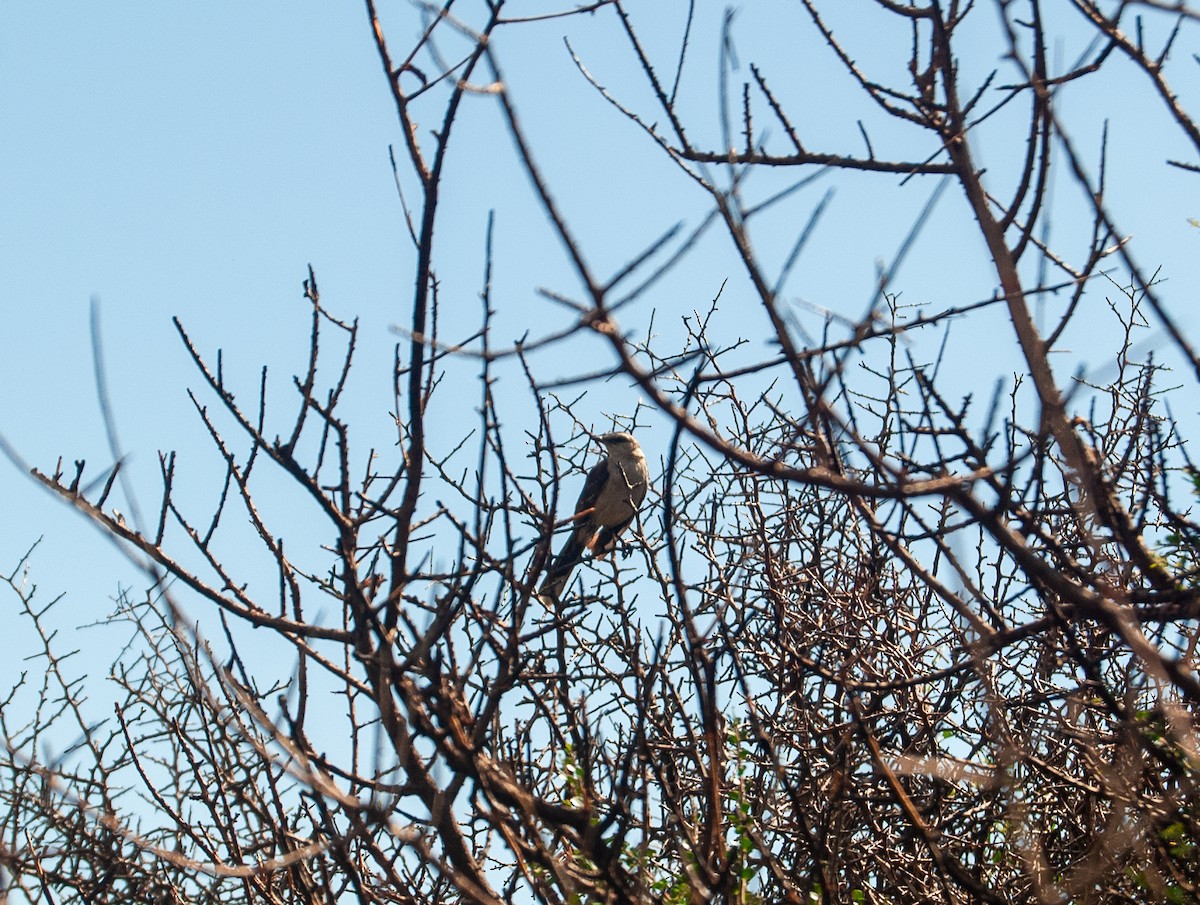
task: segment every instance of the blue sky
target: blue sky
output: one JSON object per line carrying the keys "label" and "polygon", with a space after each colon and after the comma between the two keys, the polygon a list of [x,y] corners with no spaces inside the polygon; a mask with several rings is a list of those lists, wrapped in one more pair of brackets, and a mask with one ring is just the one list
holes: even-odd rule
{"label": "blue sky", "polygon": [[[87,458],[92,476],[109,463],[89,351],[89,303],[99,299],[113,404],[144,508],[155,508],[157,450],[178,448],[191,470],[183,492],[201,506],[219,475],[185,391],[200,384],[170,321],[178,315],[207,354],[224,348],[226,373],[252,396],[261,364],[270,365],[280,400],[305,359],[309,317],[299,287],[311,262],[330,310],[362,321],[363,337],[354,402],[368,436],[386,439],[391,325],[407,322],[413,264],[386,150],[401,137],[361,6],[315,2],[239,4],[85,3],[49,14],[43,3],[11,2],[0,7],[0,264],[5,311],[0,431],[28,462],[49,470],[57,457]],[[496,48],[540,162],[598,272],[609,275],[676,220],[697,223],[706,200],[632,125],[599,99],[570,62],[564,32],[597,80],[639,109],[649,110],[645,86],[610,14],[504,32]],[[497,215],[496,330],[501,341],[567,323],[567,312],[537,295],[538,286],[572,293],[578,288],[518,166],[491,97],[468,96],[448,176],[441,225],[445,338],[467,335],[477,323],[487,212]],[[1189,327],[1197,275],[1196,176],[1164,165],[1165,157],[1193,159],[1168,133],[1143,84],[1118,64],[1108,76],[1063,97],[1077,141],[1093,155],[1104,119],[1110,122],[1109,199],[1144,265],[1164,267],[1163,296]],[[765,260],[780,262],[806,214],[831,187],[835,200],[787,290],[801,319],[818,326],[810,304],[857,317],[871,297],[877,261],[890,259],[935,183],[854,174],[817,182],[754,228]],[[859,152],[858,118],[865,118],[880,149],[920,150],[919,140],[883,121],[855,94],[793,3],[748,3],[739,11],[735,31],[742,69],[755,60],[800,120],[812,147]],[[68,592],[71,619],[102,618],[119,584],[138,588],[139,576],[101,537],[12,468],[0,471],[7,504],[0,519],[0,569],[43,536],[32,577],[51,593]],[[939,308],[988,296],[994,283],[960,197],[952,187],[898,278],[904,301]],[[705,305],[729,277],[720,325],[727,335],[760,336],[763,324],[727,245],[716,235],[624,320],[636,331],[653,324],[666,342],[678,335],[678,318]],[[947,370],[965,391],[984,389],[1014,369],[1008,328],[998,313],[966,327]],[[706,15],[694,34],[682,109],[713,140],[719,17]],[[843,9],[862,61],[884,74],[902,73],[907,45],[894,34],[852,22],[849,2]],[[670,60],[687,5],[666,3],[634,9],[651,52]],[[1088,331],[1107,319],[1099,293],[1072,335],[1075,362],[1099,368],[1111,355],[1111,333]],[[1023,139],[1001,116],[980,135],[979,158],[1001,182]],[[579,373],[611,360],[597,346],[576,344],[538,354],[543,375]],[[586,420],[632,410],[639,394],[624,387],[581,403]],[[402,49],[420,26],[415,6],[386,5],[390,42]],[[1064,238],[1079,221],[1071,186],[1059,179],[1056,230]],[[448,432],[472,410],[478,393],[469,384],[440,426]],[[509,378],[515,444],[525,417],[519,380]],[[750,188],[765,195],[796,176],[763,173]],[[667,431],[651,424],[644,441],[654,456],[666,447]],[[1064,60],[1080,51],[1068,34],[1060,46]],[[977,70],[999,64],[985,52]],[[514,12],[546,5],[513,3]]]}

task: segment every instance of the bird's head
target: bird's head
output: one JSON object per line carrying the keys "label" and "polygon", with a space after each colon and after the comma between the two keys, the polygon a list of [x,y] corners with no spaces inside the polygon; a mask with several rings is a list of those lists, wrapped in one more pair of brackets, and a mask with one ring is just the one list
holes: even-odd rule
{"label": "bird's head", "polygon": [[630,433],[624,432],[611,432],[596,437],[605,447],[609,454],[620,456],[639,449],[638,444]]}

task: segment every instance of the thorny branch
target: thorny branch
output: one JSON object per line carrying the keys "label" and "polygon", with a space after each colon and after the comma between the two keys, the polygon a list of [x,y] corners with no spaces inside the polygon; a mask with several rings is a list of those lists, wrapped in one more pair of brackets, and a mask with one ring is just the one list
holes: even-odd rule
{"label": "thorny branch", "polygon": [[[506,17],[503,2],[422,4],[412,45],[397,53],[393,9],[366,0],[367,23],[403,137],[392,158],[414,256],[414,283],[390,378],[393,409],[387,444],[350,413],[360,329],[327,308],[311,268],[303,285],[312,323],[289,417],[278,428],[266,369],[250,406],[180,321],[178,333],[204,384],[190,399],[215,455],[213,504],[200,512],[183,489],[204,467],[178,453],[161,454],[159,510],[151,529],[116,512],[123,456],[111,425],[113,467],[33,470],[34,477],[147,567],[152,585],[142,601],[122,592],[114,616],[130,635],[113,668],[117,708],[97,721],[53,625],[61,604],[40,605],[25,556],[3,582],[39,641],[30,667],[0,700],[6,776],[0,855],[8,886],[45,901],[756,902],[1189,901],[1198,895],[1200,532],[1190,513],[1200,485],[1168,406],[1163,355],[1137,360],[1138,333],[1161,328],[1189,369],[1197,357],[1165,306],[1157,275],[1140,270],[1105,191],[1110,163],[1090,178],[1066,112],[1069,93],[1124,59],[1194,149],[1200,139],[1172,69],[1200,16],[1183,2],[1071,3],[1085,56],[1060,72],[1049,53],[1062,22],[1043,2],[861,3],[896,47],[912,48],[900,77],[889,77],[836,4],[803,0],[793,27],[826,51],[806,78],[845,76],[863,102],[847,119],[866,140],[865,155],[823,145],[784,67],[757,59],[737,86],[739,17],[681,6],[679,44],[663,52],[633,7],[616,0]],[[566,45],[599,116],[615,109],[704,201],[701,216],[663,228],[608,276],[536,155],[542,141],[507,73],[536,27],[607,23],[645,89],[639,102],[605,87],[597,66]],[[509,134],[514,162],[552,233],[578,287],[515,300],[494,259],[500,219],[488,213],[478,327],[447,339],[442,307],[462,304],[438,279],[468,258],[439,233],[442,191],[458,174],[460,123],[487,105]],[[829,226],[830,191],[812,208],[803,189],[823,180],[945,178],[916,214],[894,259],[878,264],[870,308],[803,306],[810,235]],[[652,431],[668,427],[653,494],[616,557],[592,560],[558,605],[536,596],[598,427]],[[942,229],[931,215],[953,205],[958,228],[974,231],[987,251],[986,289],[966,288],[932,313],[903,303],[901,267]],[[1006,371],[962,392],[950,375],[964,328],[1004,311]],[[719,289],[663,331],[675,278],[719,242],[731,266]],[[1110,325],[1115,376],[1070,374],[1064,344],[1083,312]],[[1054,175],[1076,187],[1087,222],[1082,242],[1050,242]],[[530,316],[531,331],[510,344],[496,323],[508,307],[550,303],[567,324]],[[998,131],[1026,142],[1004,175],[983,171]],[[718,42],[716,88],[700,78],[702,34]],[[718,128],[696,120],[696,92],[711,90]],[[546,362],[556,352],[582,363],[565,375]],[[794,223],[778,254],[766,231]],[[593,413],[589,392],[614,400]],[[509,159],[489,146],[488,168]]]}

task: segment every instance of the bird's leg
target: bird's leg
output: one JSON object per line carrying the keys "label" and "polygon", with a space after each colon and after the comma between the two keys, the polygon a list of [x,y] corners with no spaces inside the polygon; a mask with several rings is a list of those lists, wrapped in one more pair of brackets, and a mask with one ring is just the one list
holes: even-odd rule
{"label": "bird's leg", "polygon": [[[600,530],[592,545],[593,556],[602,556],[616,551],[618,537],[628,526],[632,521],[632,516],[627,520],[611,527],[605,527]],[[623,551],[626,545],[622,545],[622,555],[628,555]]]}

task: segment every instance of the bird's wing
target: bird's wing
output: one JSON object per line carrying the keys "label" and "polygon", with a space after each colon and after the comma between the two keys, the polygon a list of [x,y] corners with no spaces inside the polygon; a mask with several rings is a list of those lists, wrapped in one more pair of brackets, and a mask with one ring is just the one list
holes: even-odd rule
{"label": "bird's wing", "polygon": [[551,565],[541,589],[542,593],[556,599],[565,587],[572,571],[594,539],[596,528],[592,515],[592,510],[609,478],[607,459],[594,466],[588,472],[583,489],[577,501],[573,518],[575,523],[569,538]]}
{"label": "bird's wing", "polygon": [[[587,475],[584,486],[575,506],[575,519],[578,524],[591,516],[590,510],[594,507],[609,479],[608,459],[606,458],[591,468]],[[580,514],[588,512],[587,516]]]}

